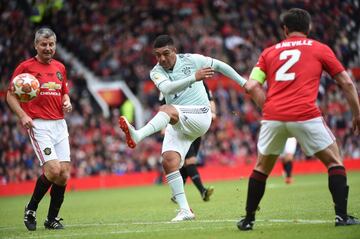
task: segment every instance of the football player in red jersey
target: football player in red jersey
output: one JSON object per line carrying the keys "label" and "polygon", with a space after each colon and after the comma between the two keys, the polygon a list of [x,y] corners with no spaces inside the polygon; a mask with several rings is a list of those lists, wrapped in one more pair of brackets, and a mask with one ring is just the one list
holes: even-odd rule
{"label": "football player in red jersey", "polygon": [[335,138],[325,123],[316,104],[321,75],[323,70],[327,72],[334,78],[341,88],[351,108],[353,129],[355,134],[360,132],[360,109],[358,95],[354,84],[342,65],[328,46],[312,39],[307,38],[311,25],[311,15],[303,9],[293,8],[281,15],[282,26],[286,39],[264,50],[260,56],[258,61],[251,74],[248,83],[245,87],[248,92],[252,92],[253,88],[266,81],[268,86],[263,108],[263,118],[258,141],[258,157],[257,162],[249,180],[246,208],[246,217],[240,220],[237,225],[240,230],[252,230],[255,219],[255,212],[265,191],[266,180],[283,148],[288,137],[295,137],[307,155],[314,155],[321,160],[328,170],[328,184],[335,207],[335,226],[343,226],[359,224],[359,220],[347,214],[348,187],[346,174]]}
{"label": "football player in red jersey", "polygon": [[64,118],[64,112],[70,112],[72,107],[68,93],[65,65],[53,58],[56,48],[56,35],[51,29],[43,27],[39,29],[35,34],[34,44],[37,54],[33,57],[20,63],[13,73],[12,79],[19,74],[24,73],[29,73],[35,76],[39,80],[41,87],[40,94],[34,100],[24,103],[20,103],[10,89],[12,84],[9,84],[9,89],[7,93],[7,101],[11,109],[18,117],[22,125],[27,129],[33,148],[40,163],[43,169],[43,173],[37,180],[30,202],[26,205],[24,215],[24,222],[28,230],[36,230],[36,212],[39,203],[50,187],[50,191],[51,199],[47,218],[44,223],[45,228],[50,229],[62,229],[61,218],[58,218],[58,214],[64,199],[64,195],[67,181],[70,176],[70,150],[67,125]]}

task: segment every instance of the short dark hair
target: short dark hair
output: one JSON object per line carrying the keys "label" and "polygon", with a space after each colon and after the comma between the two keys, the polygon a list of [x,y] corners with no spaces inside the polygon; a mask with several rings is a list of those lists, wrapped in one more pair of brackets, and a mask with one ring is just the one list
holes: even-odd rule
{"label": "short dark hair", "polygon": [[174,44],[174,42],[172,38],[168,35],[167,35],[163,34],[165,35],[160,35],[155,39],[153,44],[153,48],[159,48],[169,45],[169,46],[173,46]]}
{"label": "short dark hair", "polygon": [[296,32],[301,32],[307,35],[309,33],[311,21],[311,17],[308,11],[298,8],[293,8],[280,15],[281,25],[282,27],[285,26],[288,28],[289,32],[293,32],[298,31]]}

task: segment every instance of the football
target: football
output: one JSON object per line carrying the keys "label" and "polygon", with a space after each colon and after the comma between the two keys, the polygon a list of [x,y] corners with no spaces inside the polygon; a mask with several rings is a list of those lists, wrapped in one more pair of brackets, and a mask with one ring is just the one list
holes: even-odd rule
{"label": "football", "polygon": [[21,102],[28,102],[32,100],[38,96],[40,91],[40,84],[38,80],[32,75],[28,73],[24,73],[17,75],[13,80],[13,89],[12,89],[17,99]]}

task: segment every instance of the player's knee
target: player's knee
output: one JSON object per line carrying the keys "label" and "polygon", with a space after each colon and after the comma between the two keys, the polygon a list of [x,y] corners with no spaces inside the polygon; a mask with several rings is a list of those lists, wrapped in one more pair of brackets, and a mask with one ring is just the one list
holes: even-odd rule
{"label": "player's knee", "polygon": [[170,120],[171,122],[175,122],[176,123],[178,121],[179,117],[178,113],[175,107],[171,105],[162,105],[161,107],[160,105],[159,111],[160,111],[164,112],[170,116]]}
{"label": "player's knee", "polygon": [[65,185],[69,178],[70,178],[70,174],[71,168],[69,163],[61,163],[61,172],[59,176],[59,180],[61,183],[61,184]]}
{"label": "player's knee", "polygon": [[170,173],[175,171],[179,169],[180,161],[178,158],[174,157],[167,157],[163,159],[162,163],[164,170],[166,173]]}
{"label": "player's knee", "polygon": [[51,164],[53,165],[48,165],[46,166],[44,171],[45,175],[48,179],[49,181],[54,182],[60,177],[61,173],[61,169],[60,165],[56,164]]}
{"label": "player's knee", "polygon": [[62,173],[64,174],[60,174],[60,175],[56,181],[58,185],[66,185],[68,180],[70,177],[70,173]]}

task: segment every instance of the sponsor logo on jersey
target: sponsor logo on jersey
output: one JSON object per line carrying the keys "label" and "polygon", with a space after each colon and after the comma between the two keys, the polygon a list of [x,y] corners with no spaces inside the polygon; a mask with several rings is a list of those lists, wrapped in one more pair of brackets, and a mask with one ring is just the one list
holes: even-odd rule
{"label": "sponsor logo on jersey", "polygon": [[53,91],[60,89],[61,89],[61,84],[57,84],[56,82],[46,82],[48,83],[43,83],[41,86],[41,88],[45,88]]}

